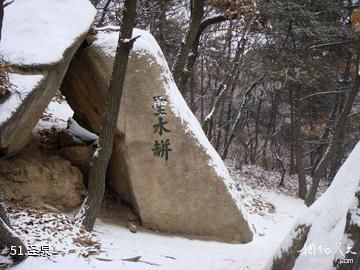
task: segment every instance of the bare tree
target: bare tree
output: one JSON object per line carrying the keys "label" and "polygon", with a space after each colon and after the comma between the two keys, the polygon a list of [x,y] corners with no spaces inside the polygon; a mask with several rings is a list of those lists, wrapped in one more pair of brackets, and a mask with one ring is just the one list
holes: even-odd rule
{"label": "bare tree", "polygon": [[292,99],[290,102],[292,102],[294,110],[294,114],[292,119],[293,123],[292,122],[293,128],[293,133],[292,131],[294,149],[296,162],[296,169],[298,177],[298,184],[299,188],[298,190],[298,194],[300,198],[305,199],[307,191],[306,179],[303,160],[303,149],[301,143],[301,113],[299,104],[299,100],[300,92],[299,85],[297,85],[294,94],[292,89],[290,90]]}
{"label": "bare tree", "polygon": [[341,141],[347,121],[349,115],[353,106],[356,97],[360,90],[360,79],[359,70],[360,56],[360,52],[358,52],[356,64],[355,80],[353,84],[352,89],[347,98],[343,109],[340,115],[336,121],[336,126],[329,145],[327,149],[315,170],[312,179],[313,182],[308,195],[305,201],[306,205],[310,206],[315,200],[316,194],[320,181],[329,165],[338,151],[339,147],[343,142]]}
{"label": "bare tree", "polygon": [[89,173],[89,179],[88,194],[78,214],[81,222],[88,231],[92,230],[95,222],[97,213],[101,206],[105,191],[105,183],[106,171],[112,151],[115,130],[120,107],[123,88],[130,51],[137,38],[132,38],[133,27],[135,23],[137,0],[125,0],[124,13],[121,28],[121,32],[119,36],[113,71],[107,96],[105,110],[103,118],[103,125],[99,137],[99,147],[93,158],[93,164]]}
{"label": "bare tree", "polygon": [[189,54],[198,35],[198,31],[200,27],[204,13],[205,0],[191,0],[191,6],[190,8],[191,12],[190,23],[184,41],[181,45],[181,47],[176,58],[172,71],[174,79],[176,83],[181,91],[185,90],[180,88],[182,75],[184,71]]}
{"label": "bare tree", "polygon": [[6,7],[14,2],[14,0],[7,1],[5,0],[0,0],[0,41],[2,36],[2,34],[1,36],[2,32],[3,21],[4,15],[4,11],[5,7]]}

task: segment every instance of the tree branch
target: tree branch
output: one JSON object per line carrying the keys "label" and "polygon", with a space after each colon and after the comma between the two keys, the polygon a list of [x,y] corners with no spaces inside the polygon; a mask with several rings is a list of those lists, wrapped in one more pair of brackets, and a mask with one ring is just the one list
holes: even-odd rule
{"label": "tree branch", "polygon": [[299,98],[299,102],[301,102],[311,97],[321,95],[336,94],[349,92],[349,90],[345,90],[343,91],[327,91],[314,93],[306,96],[300,99]]}
{"label": "tree branch", "polygon": [[8,6],[14,2],[16,0],[12,0],[8,2],[4,2],[3,7],[4,8]]}

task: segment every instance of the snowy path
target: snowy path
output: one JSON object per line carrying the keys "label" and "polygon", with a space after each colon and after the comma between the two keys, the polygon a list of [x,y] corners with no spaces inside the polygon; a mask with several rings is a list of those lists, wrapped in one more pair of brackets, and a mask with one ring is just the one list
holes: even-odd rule
{"label": "snowy path", "polygon": [[[95,229],[95,234],[101,243],[103,252],[99,255],[87,258],[83,258],[76,255],[69,255],[65,257],[57,257],[54,262],[42,257],[30,257],[23,263],[15,267],[16,270],[81,269],[103,269],[110,270],[114,269],[137,270],[157,269],[186,270],[240,270],[245,269],[256,270],[261,269],[281,242],[295,220],[305,209],[303,203],[295,198],[271,192],[262,192],[262,196],[274,204],[276,208],[276,212],[270,216],[265,217],[254,214],[250,215],[250,222],[256,224],[257,234],[252,242],[246,245],[228,244],[210,241],[192,240],[187,238],[164,235],[141,229],[135,234],[131,233],[127,228],[103,222],[98,220]],[[124,261],[124,259],[133,258],[137,256],[142,256],[137,262]]]}

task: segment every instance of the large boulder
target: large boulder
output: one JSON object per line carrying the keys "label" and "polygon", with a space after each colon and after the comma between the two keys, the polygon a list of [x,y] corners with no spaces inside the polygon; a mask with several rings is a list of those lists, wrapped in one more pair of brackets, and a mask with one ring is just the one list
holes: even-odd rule
{"label": "large boulder", "polygon": [[[140,35],[130,56],[118,121],[113,153],[108,174],[113,187],[123,198],[130,200],[139,215],[144,226],[158,231],[205,236],[227,241],[247,243],[253,238],[234,185],[224,164],[205,136],[200,125],[184,101],[174,82],[161,50],[152,36],[145,31],[135,30],[134,36]],[[76,120],[97,134],[101,128],[101,115],[104,110],[105,98],[111,75],[118,36],[116,32],[100,32],[92,45],[79,51],[72,62],[61,89],[75,113]]]}
{"label": "large boulder", "polygon": [[88,0],[65,0],[61,1],[51,0],[16,0],[7,7],[4,17],[2,39],[0,45],[0,55],[7,65],[10,72],[8,83],[11,92],[0,105],[0,156],[8,156],[17,152],[25,146],[31,138],[31,132],[48,104],[59,88],[71,59],[81,44],[92,22],[96,12]]}
{"label": "large boulder", "polygon": [[0,182],[1,190],[9,200],[13,200],[28,204],[32,204],[48,205],[56,208],[60,210],[72,210],[81,204],[86,193],[82,175],[78,168],[72,166],[69,161],[59,156],[51,150],[42,149],[32,144],[15,155],[0,162]]}

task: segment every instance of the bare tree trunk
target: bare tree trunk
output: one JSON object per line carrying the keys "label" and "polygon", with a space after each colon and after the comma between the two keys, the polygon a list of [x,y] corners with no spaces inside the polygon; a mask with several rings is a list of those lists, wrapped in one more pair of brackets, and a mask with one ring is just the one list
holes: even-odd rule
{"label": "bare tree trunk", "polygon": [[340,141],[336,155],[332,163],[332,165],[329,174],[329,180],[333,179],[335,176],[338,170],[341,166],[344,157],[345,151],[345,147],[344,145],[345,135],[343,131],[341,135]]}
{"label": "bare tree trunk", "polygon": [[[208,27],[214,24],[220,23],[228,20],[232,21],[238,18],[238,14],[236,10],[229,15],[231,16],[226,16],[223,14],[204,19],[199,25],[197,33],[193,42],[190,50],[191,52],[188,56],[187,60],[185,61],[186,67],[186,72],[182,72],[180,80],[180,86],[182,87],[186,86],[187,82],[189,78],[189,74],[192,73],[199,53],[198,52],[199,44],[201,36],[206,29]],[[247,35],[250,31],[250,26],[254,18],[253,18],[249,24],[249,26],[242,36],[242,40],[245,41]]]}
{"label": "bare tree trunk", "polygon": [[279,181],[279,186],[283,186],[284,185],[284,181],[286,172],[286,167],[285,169],[284,163],[279,154],[277,138],[276,140],[276,134],[278,132],[274,132],[276,133],[273,135],[273,151],[275,158],[280,166],[281,174],[280,183]]}
{"label": "bare tree trunk", "polygon": [[[340,94],[338,94],[335,103],[332,108],[328,118],[327,123],[325,126],[325,130],[322,136],[321,141],[324,141],[328,140],[331,135],[331,131],[333,127],[333,123],[338,115],[339,107],[341,107],[340,102],[341,104],[341,99]],[[312,168],[312,175],[314,174],[315,170],[322,158],[326,150],[326,148],[327,144],[323,143],[319,147],[315,154],[314,163],[313,161]]]}
{"label": "bare tree trunk", "polygon": [[293,121],[294,119],[293,127],[294,125],[293,136],[294,146],[296,162],[296,169],[298,177],[298,185],[299,187],[298,194],[300,198],[305,199],[306,197],[307,190],[305,174],[304,166],[303,161],[303,151],[301,142],[300,138],[301,134],[301,125],[300,120],[301,114],[299,100],[300,89],[297,88],[293,94],[292,92],[294,113]]}
{"label": "bare tree trunk", "polygon": [[201,66],[200,83],[200,90],[201,94],[200,107],[200,116],[201,124],[204,120],[204,98],[205,94],[204,83],[204,60],[202,57],[201,62]]}
{"label": "bare tree trunk", "polygon": [[112,152],[114,136],[117,120],[120,108],[121,100],[129,55],[136,38],[131,39],[136,15],[136,0],[125,0],[124,15],[118,42],[113,71],[107,96],[103,124],[99,138],[99,147],[93,159],[93,164],[89,173],[89,181],[88,194],[79,213],[81,221],[85,228],[90,231],[94,225],[97,213],[100,208],[104,196],[106,171],[110,157]]}
{"label": "bare tree trunk", "polygon": [[189,27],[184,40],[178,53],[174,64],[172,72],[175,82],[179,87],[181,92],[184,93],[185,89],[184,90],[181,84],[181,79],[186,66],[186,63],[199,29],[204,13],[204,6],[205,0],[191,0],[190,3],[191,15]]}
{"label": "bare tree trunk", "polygon": [[96,24],[100,27],[104,25],[104,22],[106,14],[108,11],[109,6],[112,1],[113,0],[107,0],[107,1],[102,9],[102,11],[101,16],[98,23]]}
{"label": "bare tree trunk", "polygon": [[230,89],[231,97],[232,97],[235,86],[239,77],[240,71],[241,55],[242,57],[245,47],[246,41],[245,39],[238,42],[237,48],[234,59],[231,64],[231,68],[227,71],[226,78],[222,83],[218,90],[217,89],[217,94],[214,98],[212,104],[211,102],[210,110],[205,119],[203,123],[203,129],[206,135],[209,131],[210,123],[216,115],[226,95],[226,91],[227,93]]}
{"label": "bare tree trunk", "polygon": [[9,1],[5,3],[6,0],[0,0],[0,41],[2,37],[2,31],[4,15],[4,10],[8,5],[12,4],[14,0],[10,1]]}
{"label": "bare tree trunk", "polygon": [[220,150],[221,140],[223,136],[223,119],[225,108],[225,102],[224,99],[221,103],[220,108],[218,115],[218,127],[217,132],[218,132],[216,140],[215,147],[216,151],[219,152]]}
{"label": "bare tree trunk", "polygon": [[258,103],[257,112],[256,110],[255,128],[255,143],[254,148],[251,154],[250,161],[252,165],[255,165],[257,160],[257,153],[259,141],[259,132],[260,114],[262,102],[262,99],[260,98]]}
{"label": "bare tree trunk", "polygon": [[255,88],[258,83],[263,77],[262,75],[260,78],[259,78],[253,83],[250,86],[245,92],[239,107],[238,110],[237,114],[230,129],[229,130],[228,135],[226,139],[226,143],[224,147],[222,155],[222,159],[226,159],[227,156],[229,151],[230,146],[235,136],[235,132],[239,124],[242,117],[244,108],[249,95],[254,88]]}
{"label": "bare tree trunk", "polygon": [[193,113],[195,113],[196,109],[195,103],[196,89],[196,85],[195,78],[196,74],[194,71],[191,75],[190,84],[190,108]]}
{"label": "bare tree trunk", "polygon": [[158,24],[159,24],[158,29],[159,27],[157,42],[158,40],[159,45],[164,53],[164,55],[168,55],[168,47],[166,43],[165,32],[166,34],[167,22],[167,16],[166,11],[168,3],[168,1],[160,0],[159,3],[160,12],[160,16]]}
{"label": "bare tree trunk", "polygon": [[291,140],[290,159],[290,163],[289,174],[290,176],[294,174],[295,163],[294,158],[295,160],[295,147],[293,138],[294,136],[294,111],[293,100],[293,96],[292,91],[289,91],[289,95],[290,111],[291,129],[291,136],[292,140]]}
{"label": "bare tree trunk", "polygon": [[2,37],[2,28],[3,24],[4,12],[4,4],[5,0],[0,0],[0,41]]}
{"label": "bare tree trunk", "polygon": [[270,139],[271,141],[270,147],[271,149],[273,139],[273,135],[275,131],[275,127],[277,111],[278,104],[277,103],[279,93],[277,92],[275,98],[273,94],[271,96],[271,105],[270,120],[268,124],[267,129],[266,135],[263,148],[263,168],[264,166],[265,170],[268,170],[267,153],[268,147],[268,143]]}
{"label": "bare tree trunk", "polygon": [[[336,118],[341,112],[345,102],[344,93],[340,93],[336,95],[336,99],[334,104],[329,114],[328,121],[327,125],[326,123],[324,134],[322,136],[322,141],[328,140],[331,134],[330,130],[331,130],[333,126],[333,122],[337,119]],[[314,161],[312,165],[312,175],[314,174],[315,170],[322,158],[326,150],[326,144],[321,144],[316,152],[314,156],[315,156]],[[352,53],[348,52],[348,58],[346,63],[344,72],[343,77],[343,81],[346,83],[350,82],[351,78]]]}

